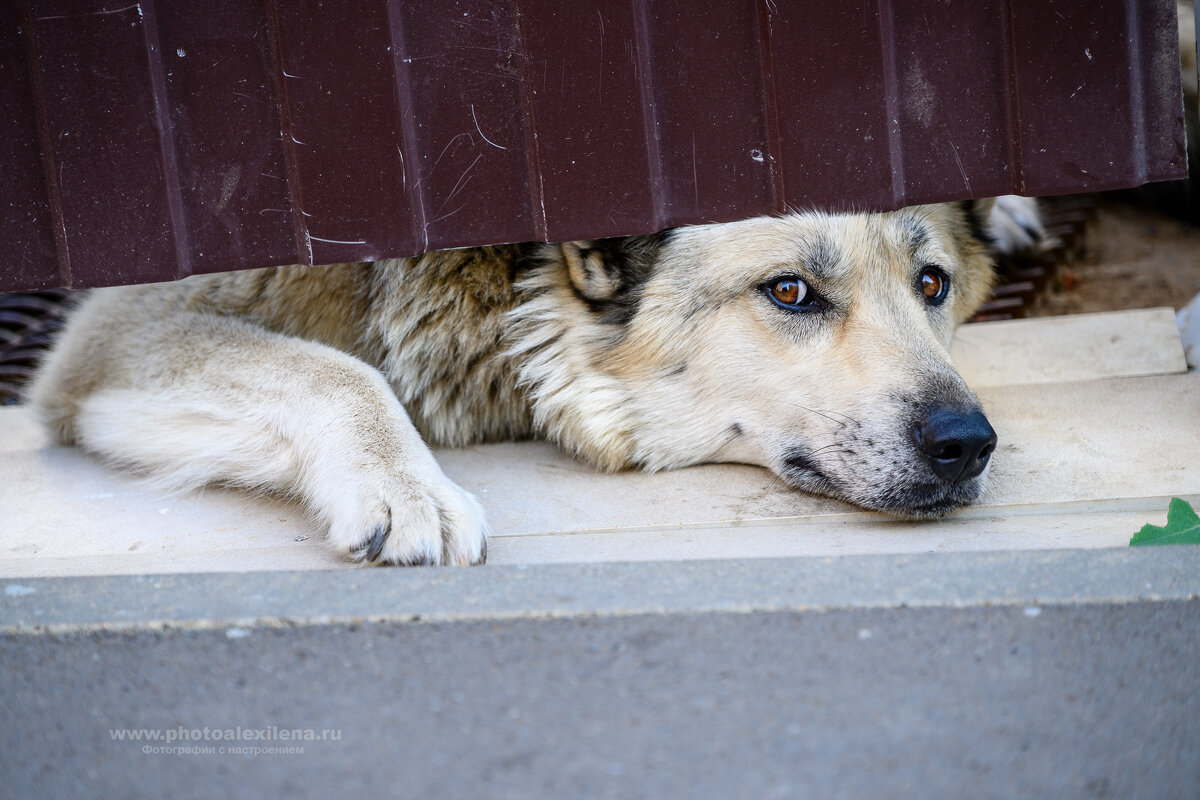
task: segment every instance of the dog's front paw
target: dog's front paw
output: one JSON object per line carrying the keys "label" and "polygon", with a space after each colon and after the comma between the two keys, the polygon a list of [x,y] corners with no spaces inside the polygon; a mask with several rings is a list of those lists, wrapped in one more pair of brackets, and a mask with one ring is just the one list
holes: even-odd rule
{"label": "dog's front paw", "polygon": [[1013,195],[997,197],[988,220],[988,232],[994,241],[997,251],[1006,255],[1016,255],[1033,251],[1045,238],[1045,233],[1036,199]]}
{"label": "dog's front paw", "polygon": [[367,482],[356,493],[355,503],[339,503],[344,507],[334,512],[329,536],[332,543],[338,550],[364,563],[406,565],[468,565],[485,562],[487,528],[483,511],[474,497],[443,476],[420,479],[410,475],[388,478],[377,483]]}

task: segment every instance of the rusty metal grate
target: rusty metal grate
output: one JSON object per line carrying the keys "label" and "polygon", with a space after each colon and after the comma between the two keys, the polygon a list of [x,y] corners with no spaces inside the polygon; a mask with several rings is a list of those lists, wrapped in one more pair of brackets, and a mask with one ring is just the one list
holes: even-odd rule
{"label": "rusty metal grate", "polygon": [[1024,318],[1038,296],[1049,289],[1059,277],[1061,268],[1074,263],[1086,253],[1087,229],[1094,216],[1096,201],[1095,195],[1069,195],[1038,199],[1047,236],[1047,246],[1035,253],[999,259],[997,264],[998,280],[991,296],[970,321],[977,322]]}
{"label": "rusty metal grate", "polygon": [[23,388],[36,369],[46,351],[61,328],[78,292],[54,289],[0,295],[0,406],[19,402]]}

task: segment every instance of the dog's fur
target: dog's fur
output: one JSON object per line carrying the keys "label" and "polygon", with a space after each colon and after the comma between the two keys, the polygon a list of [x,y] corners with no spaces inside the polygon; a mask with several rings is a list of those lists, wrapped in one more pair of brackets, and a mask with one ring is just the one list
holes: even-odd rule
{"label": "dog's fur", "polygon": [[[534,436],[546,437],[603,469],[668,469],[707,461],[762,464],[794,486],[904,516],[933,516],[977,499],[987,475],[944,481],[931,473],[914,432],[930,408],[979,409],[947,357],[952,331],[984,300],[992,280],[988,201],[909,208],[885,214],[802,213],[678,229],[657,235],[558,245],[526,244],[431,253],[415,259],[310,267],[294,266],[193,277],[174,283],[96,290],[77,311],[31,390],[32,405],[54,436],[178,488],[220,483],[298,496],[326,524],[333,547],[367,562],[474,564],[486,555],[484,515],[475,500],[445,477],[425,444],[452,446]],[[821,299],[811,308],[787,311],[771,300],[767,289],[778,277],[799,277]],[[934,264],[951,280],[946,302],[932,306],[921,292],[920,273]]]}

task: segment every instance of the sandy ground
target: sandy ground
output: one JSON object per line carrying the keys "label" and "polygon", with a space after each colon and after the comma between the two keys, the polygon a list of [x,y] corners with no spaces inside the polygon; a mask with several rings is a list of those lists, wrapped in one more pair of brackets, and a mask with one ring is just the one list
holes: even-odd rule
{"label": "sandy ground", "polygon": [[1087,227],[1087,248],[1083,258],[1061,268],[1058,283],[1039,297],[1029,316],[1038,316],[1161,306],[1170,306],[1178,310],[1200,291],[1200,228],[1157,212],[1112,199],[1102,198],[1097,208],[1096,218]]}

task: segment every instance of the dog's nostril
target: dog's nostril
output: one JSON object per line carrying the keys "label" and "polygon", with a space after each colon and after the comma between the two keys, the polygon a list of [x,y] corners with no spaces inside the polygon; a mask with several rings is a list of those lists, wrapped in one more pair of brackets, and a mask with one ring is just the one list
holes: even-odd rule
{"label": "dog's nostril", "polygon": [[919,450],[925,454],[928,465],[935,475],[948,483],[971,479],[982,473],[997,442],[996,434],[980,410],[964,411],[944,407],[933,409],[918,426],[915,433]]}
{"label": "dog's nostril", "polygon": [[932,457],[941,460],[957,460],[961,458],[962,454],[962,447],[957,444],[950,444],[937,453],[932,455]]}

